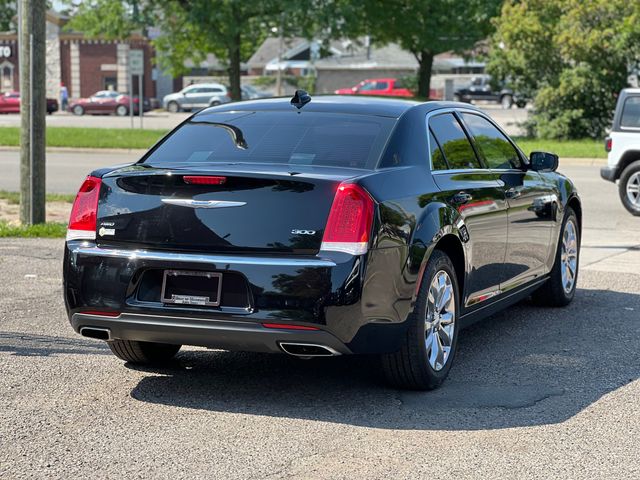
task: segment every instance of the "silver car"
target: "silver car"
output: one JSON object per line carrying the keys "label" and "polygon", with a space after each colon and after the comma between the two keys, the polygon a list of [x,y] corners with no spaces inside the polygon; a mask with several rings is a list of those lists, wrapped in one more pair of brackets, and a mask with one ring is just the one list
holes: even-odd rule
{"label": "silver car", "polygon": [[198,84],[190,85],[184,88],[179,92],[173,93],[168,95],[163,98],[163,108],[173,113],[181,111],[189,111],[222,104],[227,103],[231,101],[228,90],[224,85],[216,83]]}

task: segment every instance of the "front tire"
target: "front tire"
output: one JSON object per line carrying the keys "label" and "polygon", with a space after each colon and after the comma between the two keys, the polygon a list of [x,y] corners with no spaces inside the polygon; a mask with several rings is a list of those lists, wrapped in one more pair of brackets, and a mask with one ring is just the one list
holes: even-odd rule
{"label": "front tire", "polygon": [[78,105],[77,105],[73,107],[72,111],[74,115],[80,116],[84,115],[84,109],[82,106]]}
{"label": "front tire", "polygon": [[574,299],[578,276],[579,266],[580,234],[577,217],[572,208],[568,207],[566,211],[555,256],[555,261],[548,280],[537,290],[533,294],[534,303],[542,306],[555,307],[562,307],[567,305]]}
{"label": "front tire", "polygon": [[504,94],[500,99],[500,102],[502,109],[510,109],[513,105],[514,103],[513,96],[508,94]]}
{"label": "front tire", "polygon": [[619,194],[623,205],[633,216],[640,216],[640,159],[627,166],[622,172],[619,183]]}
{"label": "front tire", "polygon": [[124,105],[119,105],[116,109],[116,115],[122,117],[127,115],[128,113],[128,108]]}
{"label": "front tire", "polygon": [[135,364],[151,365],[165,363],[173,358],[181,348],[181,345],[177,345],[149,342],[125,340],[112,340],[107,343],[112,352],[119,358],[128,362]]}
{"label": "front tire", "polygon": [[423,276],[414,311],[408,318],[409,325],[401,349],[397,352],[382,356],[382,368],[388,382],[398,388],[416,390],[430,390],[439,387],[447,376],[452,365],[457,346],[458,329],[459,293],[456,274],[450,258],[443,251],[435,250],[429,260]]}

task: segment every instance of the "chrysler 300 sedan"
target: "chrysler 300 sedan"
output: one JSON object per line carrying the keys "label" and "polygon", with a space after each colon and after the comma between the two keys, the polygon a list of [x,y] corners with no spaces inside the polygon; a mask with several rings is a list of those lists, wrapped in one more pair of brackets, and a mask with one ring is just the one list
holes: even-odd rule
{"label": "chrysler 300 sedan", "polygon": [[388,381],[399,388],[430,389],[441,385],[453,365],[461,328],[528,297],[545,306],[565,306],[573,299],[576,287],[582,216],[581,202],[572,181],[557,172],[558,156],[538,151],[527,157],[491,118],[467,104],[444,102],[416,103],[396,100],[330,96],[313,98],[299,91],[290,102],[283,99],[256,100],[213,107],[196,113],[166,136],[135,164],[96,170],[85,179],[72,208],[64,259],[64,296],[71,325],[80,335],[105,340],[115,355],[133,364],[169,361],[184,344],[231,350],[283,353],[299,357],[375,354]]}

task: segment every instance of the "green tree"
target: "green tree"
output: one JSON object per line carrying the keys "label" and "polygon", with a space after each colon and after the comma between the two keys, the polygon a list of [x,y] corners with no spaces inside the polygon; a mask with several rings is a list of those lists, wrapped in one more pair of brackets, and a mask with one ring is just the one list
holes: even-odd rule
{"label": "green tree", "polygon": [[640,3],[623,0],[566,0],[562,2],[551,2],[544,0],[509,0],[503,7],[501,16],[497,19],[487,71],[496,77],[510,82],[515,89],[534,99],[535,111],[530,125],[532,133],[544,138],[562,138],[601,137],[610,125],[617,92],[626,86],[629,73],[637,67],[640,56]]}
{"label": "green tree", "polygon": [[434,56],[451,50],[462,54],[475,46],[478,42],[487,38],[494,28],[490,20],[499,13],[502,0],[468,0],[464,2],[457,0],[386,0],[382,2],[375,0],[366,0],[362,2],[350,2],[359,5],[363,4],[364,18],[356,12],[350,11],[354,15],[345,18],[345,23],[355,20],[359,31],[370,34],[376,42],[395,42],[414,55],[419,65],[418,74],[418,96],[429,97]]}
{"label": "green tree", "polygon": [[301,32],[313,23],[313,16],[309,14],[313,6],[322,4],[311,0],[264,0],[256,1],[234,0],[86,0],[76,5],[72,3],[73,18],[69,23],[69,28],[82,31],[90,37],[125,38],[133,31],[154,25],[160,29],[161,35],[153,41],[158,53],[158,61],[161,66],[176,75],[185,73],[184,63],[187,59],[197,62],[204,60],[208,54],[214,54],[222,62],[227,64],[231,98],[241,99],[240,84],[241,62],[247,60],[260,44],[273,30],[282,28],[285,35]]}
{"label": "green tree", "polygon": [[0,0],[0,31],[3,32],[11,30],[15,28],[14,24],[13,19],[17,13],[16,10],[15,1],[11,0]]}

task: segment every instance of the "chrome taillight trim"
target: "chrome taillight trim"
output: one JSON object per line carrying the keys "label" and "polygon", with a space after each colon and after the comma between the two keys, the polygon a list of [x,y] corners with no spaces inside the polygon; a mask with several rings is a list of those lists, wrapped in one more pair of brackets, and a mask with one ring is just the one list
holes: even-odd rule
{"label": "chrome taillight trim", "polygon": [[96,240],[96,231],[82,230],[68,229],[66,236],[66,241],[81,240]]}

